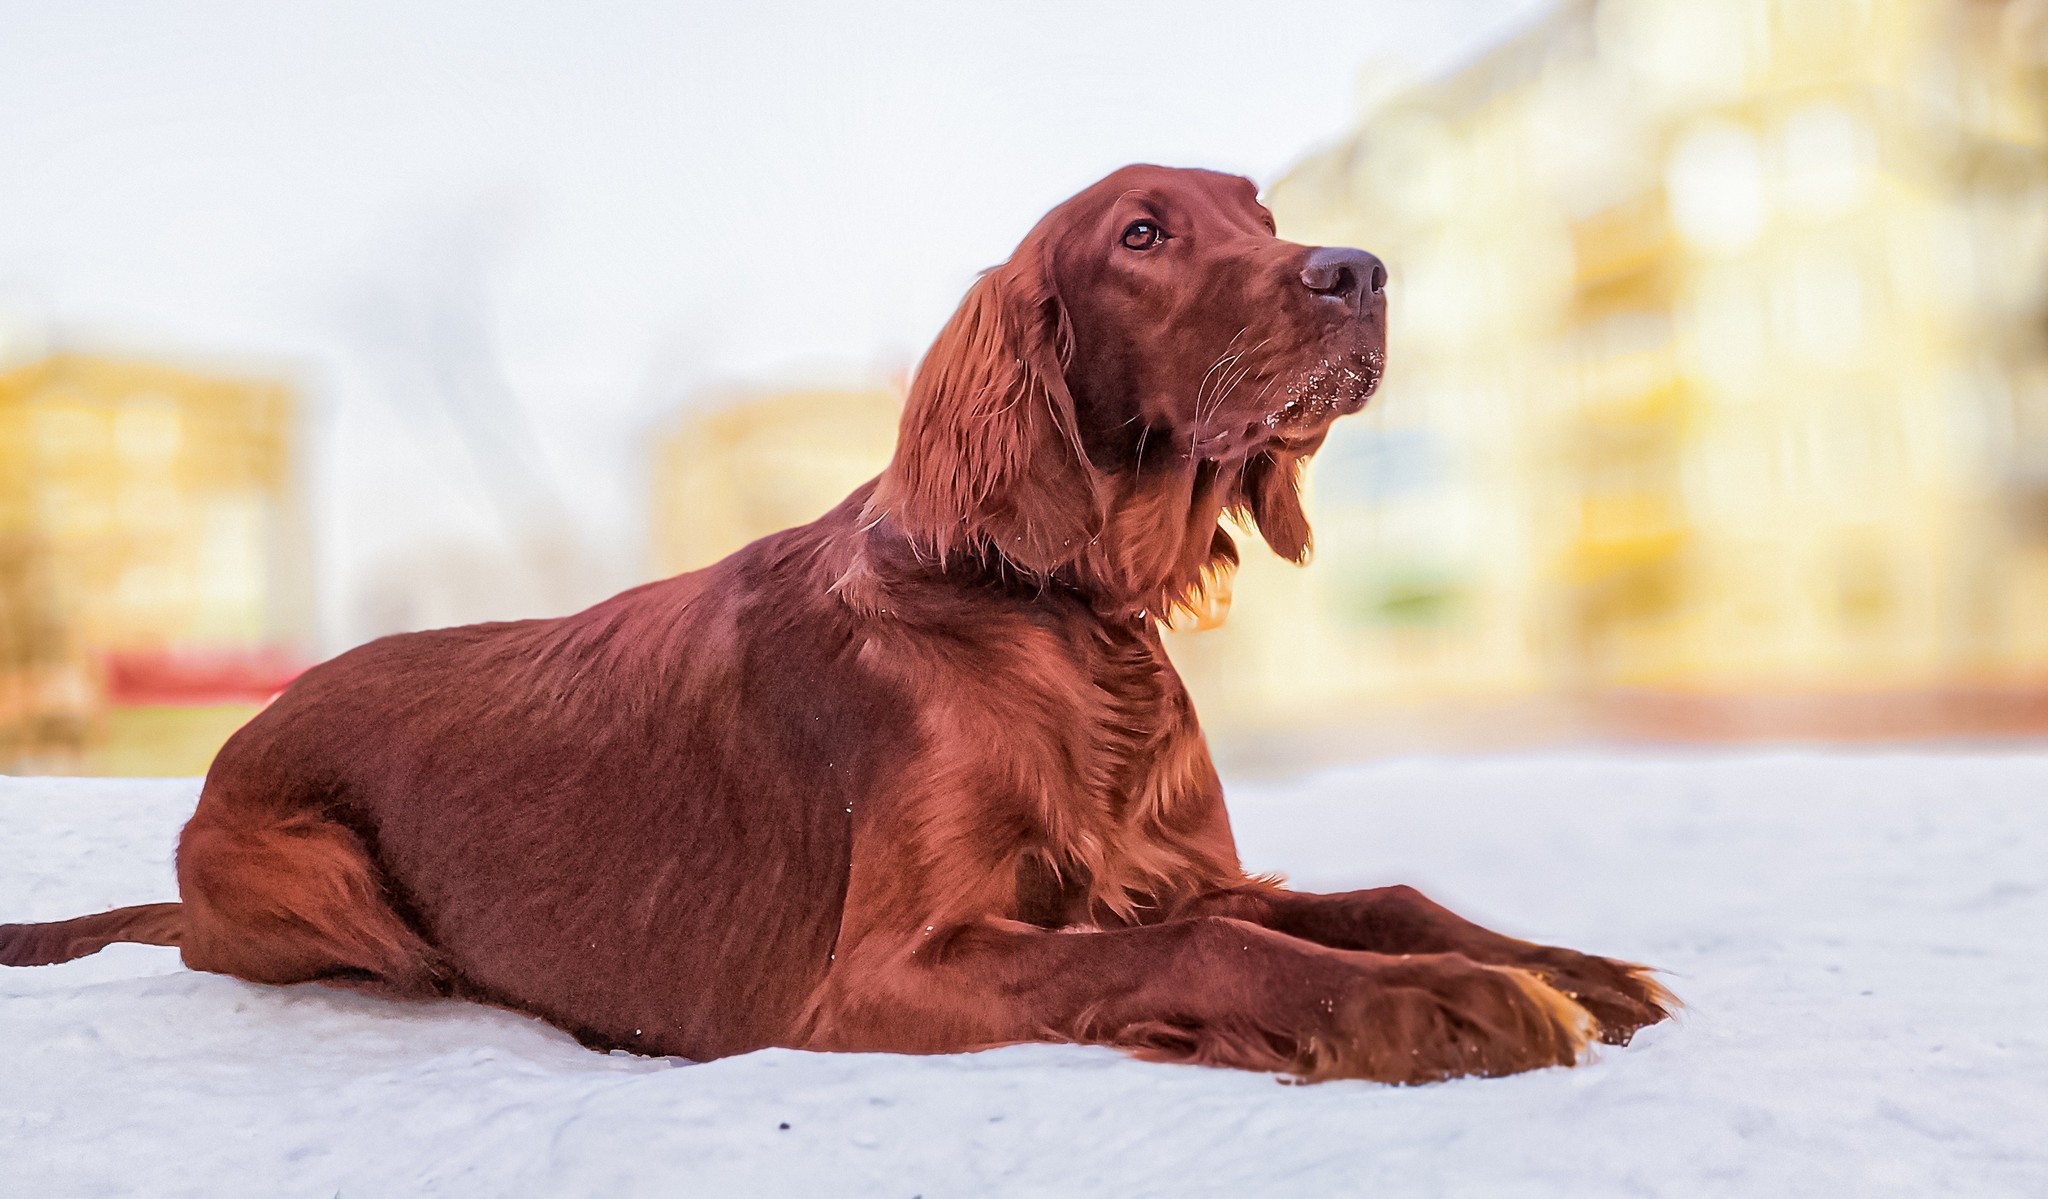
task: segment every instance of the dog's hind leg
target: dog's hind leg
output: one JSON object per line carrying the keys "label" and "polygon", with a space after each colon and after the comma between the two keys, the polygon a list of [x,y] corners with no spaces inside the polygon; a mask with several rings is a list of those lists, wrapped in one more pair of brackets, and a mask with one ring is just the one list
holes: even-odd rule
{"label": "dog's hind leg", "polygon": [[203,803],[181,837],[177,867],[184,912],[183,959],[189,967],[271,984],[328,981],[398,997],[421,998],[450,993],[437,953],[395,911],[377,868],[359,838],[347,827],[317,812],[259,813],[224,811],[228,805]]}

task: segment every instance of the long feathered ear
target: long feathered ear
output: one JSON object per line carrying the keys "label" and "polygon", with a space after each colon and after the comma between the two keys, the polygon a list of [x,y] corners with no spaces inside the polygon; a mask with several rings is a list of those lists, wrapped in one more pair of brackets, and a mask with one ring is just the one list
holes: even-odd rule
{"label": "long feathered ear", "polygon": [[1246,465],[1242,486],[1242,504],[1270,548],[1281,557],[1297,563],[1305,562],[1312,545],[1312,534],[1299,493],[1299,477],[1304,456],[1276,451],[1257,456]]}
{"label": "long feathered ear", "polygon": [[1103,526],[1102,502],[1095,471],[1086,458],[1064,372],[1072,334],[1041,257],[1020,250],[1015,259],[981,276],[928,352],[911,383],[894,456],[869,507],[896,522],[922,547],[942,557],[956,550],[991,547],[1016,567],[1044,576],[1076,558]]}

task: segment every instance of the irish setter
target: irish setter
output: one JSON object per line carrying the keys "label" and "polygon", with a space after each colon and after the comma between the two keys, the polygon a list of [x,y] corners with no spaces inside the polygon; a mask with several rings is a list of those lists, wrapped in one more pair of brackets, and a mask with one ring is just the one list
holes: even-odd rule
{"label": "irish setter", "polygon": [[592,1045],[703,1060],[768,1046],[941,1054],[1033,1040],[1109,1044],[1155,1059],[1405,1083],[1574,1063],[1593,1038],[1616,1043],[1665,1016],[1672,1000],[1640,967],[1509,938],[1469,923],[1406,887],[1304,895],[1241,869],[1216,772],[1159,628],[1238,558],[1221,516],[1245,519],[1281,557],[1301,561],[1311,543],[1296,478],[1334,419],[1364,406],[1384,369],[1385,269],[1370,253],[1282,241],[1249,180],[1222,174],[1134,165],[1052,209],[1005,263],[983,274],[919,366],[887,470],[815,522],[764,538],[709,568],[635,588],[573,616],[393,635],[309,670],[220,750],[177,849],[180,903],[147,905],[57,923],[0,926],[0,962],[62,962],[120,940],[178,946],[187,965],[265,983],[337,982],[399,998],[461,996],[534,1013]]}

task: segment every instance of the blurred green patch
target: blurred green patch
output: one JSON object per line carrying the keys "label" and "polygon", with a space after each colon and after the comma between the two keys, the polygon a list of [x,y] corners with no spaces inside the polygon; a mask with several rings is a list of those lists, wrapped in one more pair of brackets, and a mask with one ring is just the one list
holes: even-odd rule
{"label": "blurred green patch", "polygon": [[1456,618],[1464,601],[1464,588],[1457,576],[1447,571],[1429,568],[1412,568],[1363,574],[1340,590],[1342,615],[1350,623],[1379,626],[1423,627],[1446,624]]}

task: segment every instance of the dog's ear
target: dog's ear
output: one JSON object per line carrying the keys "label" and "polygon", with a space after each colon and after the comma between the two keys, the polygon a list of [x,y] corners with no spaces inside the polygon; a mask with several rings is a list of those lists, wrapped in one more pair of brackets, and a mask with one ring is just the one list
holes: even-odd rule
{"label": "dog's ear", "polygon": [[1101,530],[1104,515],[1098,476],[1086,457],[1064,371],[1071,354],[1071,331],[1042,253],[1027,245],[1013,260],[982,275],[925,356],[911,384],[893,460],[879,484],[869,511],[897,522],[918,544],[941,557],[956,550],[993,549],[1013,565],[1043,577],[1075,559]]}
{"label": "dog's ear", "polygon": [[1306,456],[1276,451],[1258,455],[1247,463],[1242,480],[1241,504],[1270,548],[1281,557],[1297,563],[1306,561],[1312,545],[1312,534],[1299,492],[1301,468]]}

